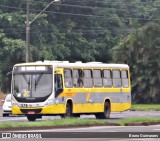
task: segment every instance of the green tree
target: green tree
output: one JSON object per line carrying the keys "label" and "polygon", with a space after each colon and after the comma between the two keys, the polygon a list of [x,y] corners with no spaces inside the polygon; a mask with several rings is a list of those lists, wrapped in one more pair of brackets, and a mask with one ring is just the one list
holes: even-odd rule
{"label": "green tree", "polygon": [[127,36],[126,38],[122,39],[118,46],[117,46],[112,49],[113,55],[113,60],[115,60],[115,62],[122,63],[128,63],[131,68],[132,85],[133,93],[133,98],[136,102],[141,103],[158,103],[160,100],[159,96],[160,92],[159,83],[160,85],[160,75],[159,71],[160,67],[160,55],[159,57],[160,51],[160,26],[157,24],[153,23],[149,23],[135,32]]}
{"label": "green tree", "polygon": [[[41,60],[43,58],[49,60],[66,60],[74,62],[75,61],[80,60],[84,62],[91,61],[112,62],[112,52],[109,52],[112,48],[118,44],[118,48],[122,41],[119,39],[130,38],[137,38],[132,36],[131,32],[138,31],[136,30],[150,21],[154,21],[159,24],[159,14],[160,0],[87,0],[63,0],[62,3],[53,3],[35,20],[31,24],[30,37],[31,61]],[[2,80],[6,74],[7,71],[12,68],[14,63],[25,62],[25,31],[26,9],[26,0],[0,0],[0,36],[4,36],[1,38],[0,55],[0,62],[4,63],[0,67],[0,78],[1,84],[3,84]],[[41,11],[53,0],[30,0],[30,9],[29,20],[32,21],[40,11]],[[136,54],[141,50],[132,48],[133,54],[126,53],[123,57],[129,63],[128,57],[133,58],[136,56],[139,59],[129,62],[133,64],[139,61],[140,55]],[[130,42],[129,42],[125,46],[130,49]],[[154,41],[157,45],[158,40]],[[139,30],[137,34],[142,33]],[[119,51],[124,53],[123,49]],[[18,55],[14,55],[16,51]],[[8,61],[13,59],[13,62]]]}

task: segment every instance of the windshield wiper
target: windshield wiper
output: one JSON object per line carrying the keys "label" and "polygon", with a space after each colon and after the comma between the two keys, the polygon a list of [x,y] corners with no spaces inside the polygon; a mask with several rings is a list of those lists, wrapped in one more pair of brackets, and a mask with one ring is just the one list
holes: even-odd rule
{"label": "windshield wiper", "polygon": [[29,76],[29,81],[26,76],[26,75],[23,74],[23,77],[25,81],[28,85],[28,90],[30,90],[30,78]]}

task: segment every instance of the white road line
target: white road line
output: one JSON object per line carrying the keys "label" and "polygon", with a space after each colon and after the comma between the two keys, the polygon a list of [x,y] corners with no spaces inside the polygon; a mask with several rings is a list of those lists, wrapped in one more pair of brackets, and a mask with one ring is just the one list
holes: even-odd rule
{"label": "white road line", "polygon": [[[37,132],[54,132],[55,131],[60,132],[65,131],[63,132],[67,131],[68,132],[69,131],[70,132],[74,131],[72,132],[76,132],[76,129],[79,130],[83,130],[87,131],[85,130],[97,129],[98,132],[98,129],[104,129],[102,128],[106,129],[106,127],[107,126],[102,127],[101,125],[101,127],[99,126],[97,127],[89,127],[77,128],[70,128],[62,129],[64,128],[60,129],[55,129],[57,128],[53,129],[55,128],[51,129],[46,129],[42,130],[44,129],[40,130],[42,129],[36,130],[27,130],[28,133],[29,132],[37,131],[35,132],[39,131]],[[113,130],[112,130],[110,131],[105,131],[108,132],[118,132]],[[112,126],[114,127],[107,127],[108,128],[118,128],[116,127]],[[27,131],[20,131],[21,132],[26,132]],[[95,132],[93,131],[88,131],[91,132]],[[15,131],[15,132],[19,132],[19,131]]]}
{"label": "white road line", "polygon": [[160,129],[152,129],[155,131],[160,131]]}

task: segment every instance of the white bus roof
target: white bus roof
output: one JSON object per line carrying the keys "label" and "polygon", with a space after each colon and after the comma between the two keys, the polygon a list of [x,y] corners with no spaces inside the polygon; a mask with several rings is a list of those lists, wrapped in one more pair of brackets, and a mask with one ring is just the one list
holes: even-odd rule
{"label": "white bus roof", "polygon": [[113,64],[109,63],[95,62],[91,62],[83,63],[79,61],[75,62],[76,63],[71,63],[67,61],[47,61],[41,62],[43,61],[36,61],[38,62],[24,63],[14,65],[16,66],[22,66],[27,65],[25,66],[32,65],[51,65],[56,68],[58,67],[59,68],[63,67],[66,68],[124,68],[128,69],[130,67],[126,64]]}

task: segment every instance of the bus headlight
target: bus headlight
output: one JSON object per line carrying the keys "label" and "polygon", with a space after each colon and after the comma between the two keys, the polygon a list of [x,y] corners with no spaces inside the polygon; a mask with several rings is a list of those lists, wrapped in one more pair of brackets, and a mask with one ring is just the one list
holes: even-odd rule
{"label": "bus headlight", "polygon": [[16,103],[15,99],[12,98],[12,106],[18,106],[17,101]]}

